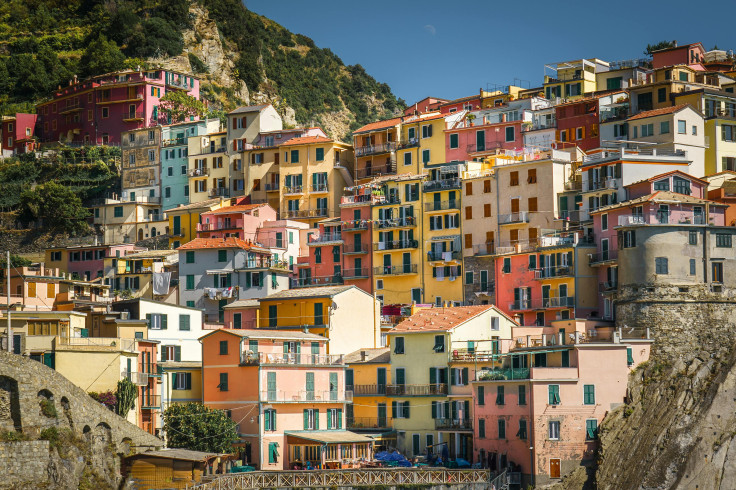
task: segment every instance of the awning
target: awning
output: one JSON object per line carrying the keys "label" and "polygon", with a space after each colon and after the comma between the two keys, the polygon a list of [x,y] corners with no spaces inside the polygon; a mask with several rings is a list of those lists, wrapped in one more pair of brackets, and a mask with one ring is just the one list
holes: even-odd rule
{"label": "awning", "polygon": [[216,269],[212,270],[206,270],[206,274],[209,275],[220,274],[224,274],[233,273],[233,269]]}
{"label": "awning", "polygon": [[285,435],[295,437],[306,440],[325,444],[348,443],[368,443],[372,442],[372,439],[366,436],[349,431],[333,430],[326,430],[324,431],[285,431]]}

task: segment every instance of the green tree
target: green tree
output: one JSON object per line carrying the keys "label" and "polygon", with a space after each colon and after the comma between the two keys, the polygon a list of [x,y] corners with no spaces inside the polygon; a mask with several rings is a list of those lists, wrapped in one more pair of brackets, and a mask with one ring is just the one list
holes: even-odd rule
{"label": "green tree", "polygon": [[126,417],[128,413],[133,407],[133,405],[138,395],[137,387],[127,378],[123,378],[122,380],[118,381],[115,394],[115,410],[117,414],[123,417]]}
{"label": "green tree", "polygon": [[86,222],[89,212],[83,205],[79,196],[70,189],[53,181],[39,185],[34,189],[28,189],[22,192],[20,200],[21,206],[20,217],[22,221],[27,222],[42,219],[45,227],[53,231],[72,234],[81,234],[87,231],[89,227]]}
{"label": "green tree", "polygon": [[201,117],[205,116],[206,110],[204,103],[189,95],[182,91],[175,90],[166,93],[160,100],[160,110],[164,113],[168,115],[172,123],[176,123],[181,122],[190,116]]}
{"label": "green tree", "polygon": [[169,448],[183,448],[200,451],[226,453],[232,451],[232,443],[238,439],[236,423],[229,418],[225,411],[209,408],[200,403],[172,404],[164,412],[164,430],[166,434]]}
{"label": "green tree", "polygon": [[85,76],[93,76],[111,72],[117,70],[124,68],[125,57],[115,42],[107,39],[104,35],[100,35],[88,45],[80,60],[80,68]]}
{"label": "green tree", "polygon": [[[27,267],[33,264],[31,261],[27,259],[11,253],[10,258],[11,267]],[[0,269],[4,270],[7,266],[6,254],[0,254]]]}
{"label": "green tree", "polygon": [[646,50],[644,52],[645,55],[651,56],[653,52],[664,49],[669,48],[676,46],[676,41],[668,41],[664,40],[654,44],[647,44]]}

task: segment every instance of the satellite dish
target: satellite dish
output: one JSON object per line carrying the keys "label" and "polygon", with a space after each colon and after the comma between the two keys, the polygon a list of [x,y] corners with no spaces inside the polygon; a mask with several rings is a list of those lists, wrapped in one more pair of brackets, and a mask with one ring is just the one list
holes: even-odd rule
{"label": "satellite dish", "polygon": [[337,303],[333,301],[330,306],[330,310],[336,310],[338,307]]}

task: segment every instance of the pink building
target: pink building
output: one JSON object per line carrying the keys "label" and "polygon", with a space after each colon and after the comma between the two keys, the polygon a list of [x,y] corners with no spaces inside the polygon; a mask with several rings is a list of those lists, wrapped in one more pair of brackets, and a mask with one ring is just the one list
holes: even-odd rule
{"label": "pink building", "polygon": [[52,94],[51,99],[36,106],[40,141],[60,141],[90,144],[120,144],[121,132],[172,122],[159,109],[160,100],[168,91],[179,90],[199,99],[199,80],[186,74],[164,70],[146,71],[125,70],[93,77],[83,81],[72,80],[69,85]]}
{"label": "pink building", "polygon": [[62,271],[84,280],[90,280],[100,277],[111,278],[112,271],[104,270],[104,259],[121,257],[132,251],[140,251],[145,250],[132,244],[119,244],[115,245],[91,245],[50,248],[45,251],[45,263],[48,268],[57,268]]}
{"label": "pink building", "polygon": [[280,470],[304,468],[351,468],[359,459],[372,459],[372,439],[345,430],[346,403],[352,403],[352,392],[345,390],[345,367],[343,355],[326,355],[326,338],[310,333],[270,330],[223,329],[211,332],[201,338],[203,357],[203,400],[206,405],[227,411],[238,425],[239,443],[239,458],[261,470]]}
{"label": "pink building", "polygon": [[699,70],[706,70],[703,66],[705,51],[701,43],[693,43],[655,51],[652,55],[652,68],[656,70],[660,68],[677,65],[689,65],[693,68]]}
{"label": "pink building", "polygon": [[502,366],[480,372],[472,382],[475,423],[474,446],[475,460],[492,469],[510,468],[512,472],[521,472],[521,486],[552,484],[581,465],[592,464],[595,456],[598,426],[609,410],[625,401],[628,375],[638,364],[648,359],[651,341],[648,332],[616,329],[610,323],[576,320],[556,322],[542,331],[522,327],[514,328],[514,342],[509,352],[497,354]]}
{"label": "pink building", "polygon": [[34,137],[37,118],[36,114],[17,113],[12,117],[2,116],[2,125],[0,128],[0,134],[2,138],[1,146],[2,150],[2,156],[10,156],[34,151],[36,144]]}
{"label": "pink building", "polygon": [[245,197],[233,205],[202,213],[200,217],[200,222],[197,226],[197,238],[223,238],[231,236],[247,241],[255,241],[258,228],[262,226],[264,222],[276,220],[277,212],[267,204],[243,204],[249,197]]}
{"label": "pink building", "polygon": [[404,112],[404,115],[407,116],[429,112],[433,112],[438,111],[441,105],[448,102],[446,99],[441,99],[433,97],[425,97],[425,98],[407,107]]}
{"label": "pink building", "polygon": [[343,243],[340,218],[329,218],[318,222],[318,230],[308,233],[307,243],[308,255],[300,258],[297,267],[297,278],[292,281],[292,288],[331,285],[339,285],[344,283],[342,262],[343,252]]}
{"label": "pink building", "polygon": [[444,115],[465,110],[472,111],[481,109],[482,99],[480,94],[448,101],[442,104],[439,107],[440,112]]}

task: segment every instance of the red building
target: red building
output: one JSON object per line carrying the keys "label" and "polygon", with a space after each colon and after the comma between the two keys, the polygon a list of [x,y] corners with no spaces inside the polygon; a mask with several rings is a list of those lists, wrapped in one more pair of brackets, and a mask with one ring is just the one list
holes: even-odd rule
{"label": "red building", "polygon": [[496,153],[500,149],[517,149],[523,147],[522,120],[507,121],[505,117],[497,116],[497,119],[487,119],[483,117],[478,117],[475,112],[469,114],[462,120],[455,122],[448,122],[445,134],[446,161],[464,161]]}
{"label": "red building", "polygon": [[431,97],[427,97],[409,106],[405,109],[404,114],[406,116],[415,115],[413,114],[420,113],[433,112],[439,110],[440,106],[448,101],[446,99],[442,99]]}
{"label": "red building", "polygon": [[199,80],[188,75],[170,71],[158,70],[145,72],[141,71],[125,70],[93,77],[83,81],[72,80],[69,85],[54,93],[49,101],[37,105],[38,123],[38,134],[42,142],[59,141],[90,144],[119,144],[122,132],[172,122],[159,110],[160,98],[170,91],[183,91],[199,99]]}
{"label": "red building", "polygon": [[439,110],[444,115],[465,110],[472,111],[481,109],[482,105],[482,99],[480,94],[479,94],[449,101],[440,105]]}
{"label": "red building", "polygon": [[655,70],[659,68],[677,65],[688,65],[697,70],[705,70],[703,66],[705,51],[701,43],[693,43],[680,46],[677,46],[656,51],[652,54],[652,68]]}
{"label": "red building", "polygon": [[556,140],[559,148],[568,148],[575,145],[582,150],[587,151],[600,147],[599,126],[599,100],[596,96],[556,106],[557,135]]}
{"label": "red building", "polygon": [[34,137],[37,118],[36,114],[17,113],[13,116],[4,116],[2,119],[2,125],[0,129],[0,133],[2,136],[2,156],[10,156],[34,151],[36,144]]}

